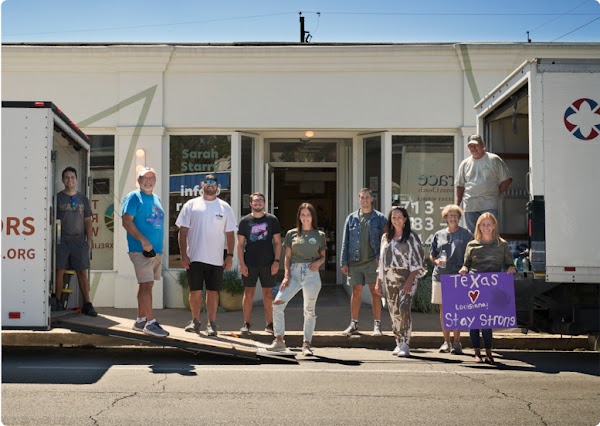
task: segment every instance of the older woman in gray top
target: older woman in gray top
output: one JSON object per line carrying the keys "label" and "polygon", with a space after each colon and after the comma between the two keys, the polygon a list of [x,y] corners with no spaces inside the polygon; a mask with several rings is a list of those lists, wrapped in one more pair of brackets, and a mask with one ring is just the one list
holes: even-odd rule
{"label": "older woman in gray top", "polygon": [[[463,268],[459,269],[459,274],[490,272],[500,272],[504,270],[509,273],[515,274],[516,270],[513,264],[513,259],[508,245],[504,239],[500,238],[497,232],[497,221],[493,214],[488,212],[482,214],[477,221],[475,235],[475,239],[467,244]],[[483,337],[486,354],[485,362],[494,364],[494,359],[492,355],[492,329],[482,329],[481,333]],[[475,362],[480,363],[484,361],[481,356],[480,349],[480,329],[470,329],[470,336],[475,354]]]}
{"label": "older woman in gray top", "polygon": [[462,354],[462,346],[460,342],[460,330],[454,329],[454,344],[450,343],[450,330],[443,329],[443,313],[441,279],[441,274],[457,274],[463,263],[466,246],[473,238],[472,233],[466,229],[459,226],[458,224],[463,214],[463,210],[457,205],[451,204],[444,207],[442,211],[442,217],[447,223],[447,227],[437,232],[434,236],[430,250],[430,260],[435,266],[432,276],[432,296],[431,303],[440,305],[440,321],[443,331],[444,341],[438,352],[451,352],[458,355]]}

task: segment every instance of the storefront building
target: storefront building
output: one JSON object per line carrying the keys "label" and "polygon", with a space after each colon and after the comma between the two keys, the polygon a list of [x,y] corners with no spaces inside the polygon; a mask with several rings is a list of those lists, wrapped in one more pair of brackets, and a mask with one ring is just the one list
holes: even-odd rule
{"label": "storefront building", "polygon": [[[534,57],[559,58],[600,58],[600,43],[561,44],[516,43],[512,44],[408,44],[362,45],[236,44],[230,45],[106,44],[6,44],[2,50],[2,100],[52,100],[91,137],[91,197],[94,214],[94,253],[91,278],[93,301],[96,306],[137,307],[135,275],[126,252],[126,236],[120,222],[121,199],[136,186],[136,169],[147,165],[158,170],[157,192],[168,212],[163,279],[154,286],[155,308],[184,306],[177,278],[180,268],[175,221],[183,202],[198,195],[201,179],[208,173],[216,174],[222,187],[220,196],[231,204],[238,219],[249,212],[248,194],[257,191],[266,193],[268,210],[279,217],[284,233],[294,226],[298,204],[311,201],[318,210],[319,226],[328,234],[328,257],[322,276],[325,284],[343,283],[338,261],[345,217],[358,207],[358,190],[364,186],[372,189],[377,209],[387,214],[392,205],[406,205],[412,216],[412,227],[426,245],[442,224],[440,209],[454,200],[454,174],[466,153],[465,138],[476,131],[473,105],[523,62]],[[526,162],[520,153],[503,153],[500,147],[487,147],[493,152],[504,154],[515,180],[504,200],[504,209],[524,208]],[[503,220],[503,231],[518,239],[526,234],[526,224]],[[10,141],[2,141],[3,155],[10,155]],[[519,125],[507,121],[507,128]]]}

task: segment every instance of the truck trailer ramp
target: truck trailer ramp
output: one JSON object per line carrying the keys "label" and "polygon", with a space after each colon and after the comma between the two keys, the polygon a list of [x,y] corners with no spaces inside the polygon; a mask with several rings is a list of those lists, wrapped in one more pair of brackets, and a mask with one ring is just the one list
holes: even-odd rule
{"label": "truck trailer ramp", "polygon": [[282,352],[271,352],[266,350],[264,344],[250,340],[237,338],[222,334],[217,337],[207,337],[206,335],[186,332],[181,328],[161,324],[162,328],[169,332],[169,337],[156,337],[132,330],[133,319],[99,314],[95,318],[72,311],[52,312],[52,328],[64,328],[79,333],[121,338],[153,345],[172,347],[195,353],[204,353],[225,356],[254,361],[262,361],[275,360],[296,363],[295,353],[290,351]]}

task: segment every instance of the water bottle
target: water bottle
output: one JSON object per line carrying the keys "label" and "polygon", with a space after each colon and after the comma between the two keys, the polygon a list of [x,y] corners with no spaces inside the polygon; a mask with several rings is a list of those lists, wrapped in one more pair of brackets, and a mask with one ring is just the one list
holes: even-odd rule
{"label": "water bottle", "polygon": [[515,267],[516,265],[517,272],[522,272],[523,270],[523,259],[522,257],[518,257],[515,262]]}
{"label": "water bottle", "polygon": [[444,268],[446,267],[447,257],[446,252],[447,251],[443,250],[442,251],[439,258],[439,266],[440,268]]}

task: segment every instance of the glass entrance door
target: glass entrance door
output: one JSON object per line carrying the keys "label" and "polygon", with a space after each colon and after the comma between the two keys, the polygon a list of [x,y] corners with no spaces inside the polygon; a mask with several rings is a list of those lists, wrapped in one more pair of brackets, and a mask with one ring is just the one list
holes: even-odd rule
{"label": "glass entrance door", "polygon": [[327,260],[321,269],[322,284],[336,284],[336,237],[337,215],[337,191],[336,168],[332,167],[275,167],[267,165],[266,169],[267,179],[268,204],[270,212],[279,218],[283,239],[287,231],[296,227],[297,213],[299,206],[306,202],[311,203],[316,209],[319,229],[324,232],[327,238]]}

